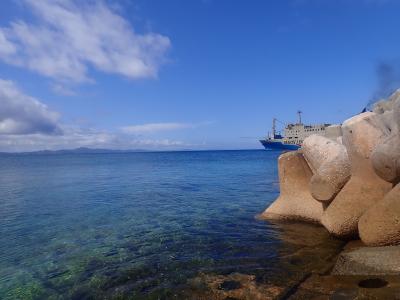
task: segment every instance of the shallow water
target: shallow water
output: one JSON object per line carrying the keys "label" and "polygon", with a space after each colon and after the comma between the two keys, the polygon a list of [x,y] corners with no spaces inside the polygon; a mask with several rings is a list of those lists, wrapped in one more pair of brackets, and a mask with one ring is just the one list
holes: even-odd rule
{"label": "shallow water", "polygon": [[[0,299],[123,299],[127,298],[138,299],[180,298],[180,292],[187,289],[188,281],[200,274],[228,274],[233,273],[254,274],[260,282],[284,283],[288,276],[297,276],[313,259],[315,248],[320,248],[322,254],[340,245],[320,228],[275,224],[254,218],[278,195],[277,160],[279,152],[263,151],[208,151],[196,152],[31,155],[0,155]],[[309,237],[306,232],[313,232]]]}

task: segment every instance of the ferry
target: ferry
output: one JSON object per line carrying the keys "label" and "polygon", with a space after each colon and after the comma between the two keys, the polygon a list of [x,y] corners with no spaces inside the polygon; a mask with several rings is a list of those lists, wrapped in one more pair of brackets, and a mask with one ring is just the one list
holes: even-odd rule
{"label": "ferry", "polygon": [[276,118],[273,118],[272,125],[272,132],[268,134],[265,138],[260,140],[261,144],[268,150],[296,150],[300,148],[302,143],[305,138],[313,134],[316,134],[324,136],[326,127],[330,126],[332,124],[327,124],[307,125],[303,124],[301,116],[302,112],[298,110],[298,119],[297,123],[292,123],[285,125],[284,132],[282,134],[276,130],[276,123],[279,122]]}

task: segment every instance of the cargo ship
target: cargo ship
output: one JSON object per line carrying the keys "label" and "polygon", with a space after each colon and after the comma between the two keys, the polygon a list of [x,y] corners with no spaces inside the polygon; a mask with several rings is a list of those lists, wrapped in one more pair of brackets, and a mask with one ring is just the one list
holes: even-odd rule
{"label": "cargo ship", "polygon": [[275,118],[273,118],[272,125],[272,132],[268,133],[267,137],[260,140],[261,144],[268,150],[296,150],[300,148],[302,143],[305,138],[313,134],[323,135],[324,137],[326,127],[330,126],[330,124],[326,124],[308,125],[303,124],[301,116],[302,112],[298,110],[298,119],[297,123],[292,123],[285,125],[283,133],[276,131],[276,125],[279,121]]}

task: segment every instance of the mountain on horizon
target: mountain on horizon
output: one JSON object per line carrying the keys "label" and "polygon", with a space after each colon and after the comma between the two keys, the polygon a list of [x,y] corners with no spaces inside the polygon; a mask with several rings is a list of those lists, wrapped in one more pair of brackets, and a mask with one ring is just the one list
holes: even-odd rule
{"label": "mountain on horizon", "polygon": [[29,151],[21,152],[0,152],[0,154],[87,154],[116,153],[120,153],[141,152],[149,152],[149,150],[141,149],[122,150],[112,149],[91,148],[85,147],[81,147],[72,149],[48,150]]}

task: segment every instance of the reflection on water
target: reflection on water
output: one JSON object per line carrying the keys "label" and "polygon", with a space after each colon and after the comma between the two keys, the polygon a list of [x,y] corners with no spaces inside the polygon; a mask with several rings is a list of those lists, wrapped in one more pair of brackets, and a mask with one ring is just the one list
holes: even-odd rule
{"label": "reflection on water", "polygon": [[[276,160],[279,153],[263,151],[221,151],[207,152],[53,155],[0,155],[0,299],[136,299],[179,298],[190,295],[219,297],[215,289],[226,295],[237,292],[244,286],[253,286],[253,290],[273,288],[270,292],[276,292],[285,284],[326,259],[339,248],[341,243],[329,237],[321,227],[303,224],[274,224],[253,218],[278,194]],[[225,280],[218,276],[239,276],[240,289],[219,288]],[[215,287],[211,283],[223,280]],[[222,286],[235,286],[232,282]]]}

